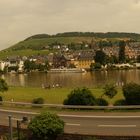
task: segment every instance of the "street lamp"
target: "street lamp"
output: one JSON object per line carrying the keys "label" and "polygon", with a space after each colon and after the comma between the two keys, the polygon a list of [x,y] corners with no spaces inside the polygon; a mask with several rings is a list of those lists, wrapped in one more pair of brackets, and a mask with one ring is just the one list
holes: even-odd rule
{"label": "street lamp", "polygon": [[13,138],[12,133],[12,116],[10,115],[8,116],[9,120],[9,132],[10,136],[9,134],[9,140],[12,140],[12,136]]}

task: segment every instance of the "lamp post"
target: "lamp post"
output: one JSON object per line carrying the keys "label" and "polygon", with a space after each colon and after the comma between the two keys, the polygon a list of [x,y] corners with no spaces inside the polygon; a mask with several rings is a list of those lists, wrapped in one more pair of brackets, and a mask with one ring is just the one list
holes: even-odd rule
{"label": "lamp post", "polygon": [[8,116],[9,120],[9,132],[10,136],[9,134],[9,140],[12,140],[12,136],[13,138],[12,133],[12,116],[10,115]]}
{"label": "lamp post", "polygon": [[21,121],[17,120],[17,132],[18,140],[20,140],[20,122]]}

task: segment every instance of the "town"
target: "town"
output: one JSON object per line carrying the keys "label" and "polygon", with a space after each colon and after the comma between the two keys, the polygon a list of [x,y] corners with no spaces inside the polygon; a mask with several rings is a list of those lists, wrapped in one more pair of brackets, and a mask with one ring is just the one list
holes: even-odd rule
{"label": "town", "polygon": [[96,69],[127,68],[139,68],[140,66],[140,42],[132,40],[118,40],[115,42],[108,41],[107,39],[103,39],[99,41],[98,42],[93,40],[89,43],[84,42],[77,44],[70,44],[66,45],[58,43],[54,44],[50,46],[49,45],[44,47],[43,49],[45,50],[49,50],[51,52],[45,55],[40,54],[28,56],[11,56],[1,60],[0,63],[0,69],[1,73],[6,72],[22,73],[26,72],[37,71],[46,71],[44,72],[50,71],[52,72],[68,70],[72,72],[81,72],[88,71]]}

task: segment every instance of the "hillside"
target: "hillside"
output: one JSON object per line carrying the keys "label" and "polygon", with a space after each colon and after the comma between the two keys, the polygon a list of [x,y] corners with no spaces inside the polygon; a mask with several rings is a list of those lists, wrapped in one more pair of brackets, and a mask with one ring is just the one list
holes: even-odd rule
{"label": "hillside", "polygon": [[84,32],[67,32],[65,33],[59,33],[55,35],[41,34],[36,35],[29,37],[26,39],[2,51],[0,51],[0,59],[5,58],[12,55],[18,55],[22,56],[25,55],[30,56],[28,55],[42,54],[46,54],[51,51],[53,50],[49,49],[46,49],[48,45],[49,46],[51,47],[54,45],[64,44],[62,45],[77,44],[86,43],[90,44],[92,41],[97,42],[101,40],[106,39],[109,41],[113,42],[120,39],[130,39],[138,41],[140,40],[140,34],[132,33],[118,33],[114,32],[104,33]]}

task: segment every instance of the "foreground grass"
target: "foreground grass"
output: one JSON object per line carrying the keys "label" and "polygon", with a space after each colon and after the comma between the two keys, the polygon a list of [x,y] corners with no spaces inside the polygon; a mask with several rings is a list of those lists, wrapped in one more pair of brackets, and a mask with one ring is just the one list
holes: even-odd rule
{"label": "foreground grass", "polygon": [[[45,103],[56,104],[62,104],[64,100],[70,92],[73,89],[67,88],[60,88],[44,89],[40,88],[24,87],[10,87],[8,91],[4,93],[0,93],[0,97],[1,95],[5,101],[11,101],[12,98],[14,101],[23,102],[33,102],[31,101],[35,98],[42,97],[45,101]],[[105,100],[106,98],[110,104],[113,104],[116,100],[124,98],[123,97],[121,89],[118,89],[118,94],[112,99],[111,100],[104,96]],[[100,97],[103,93],[103,89],[101,88],[93,88],[91,89],[90,89],[95,97]]]}

